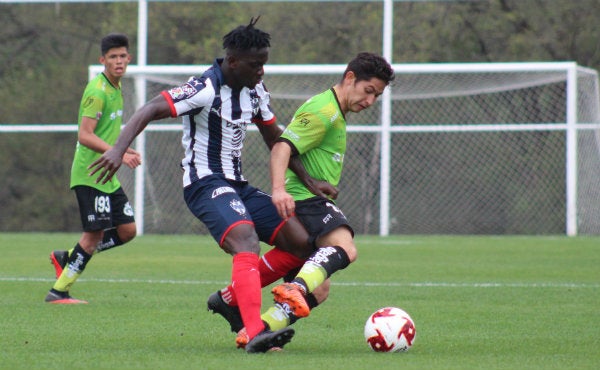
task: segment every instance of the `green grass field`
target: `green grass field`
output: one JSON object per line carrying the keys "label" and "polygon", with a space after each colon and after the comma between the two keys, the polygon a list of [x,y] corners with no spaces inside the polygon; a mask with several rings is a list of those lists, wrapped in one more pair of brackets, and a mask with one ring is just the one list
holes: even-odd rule
{"label": "green grass field", "polygon": [[[206,296],[227,284],[230,274],[230,257],[218,249],[210,238],[201,236],[144,235],[126,246],[96,255],[72,290],[73,296],[90,301],[88,305],[65,306],[45,304],[43,298],[53,283],[53,270],[46,257],[52,249],[71,247],[78,238],[76,234],[5,234],[0,234],[0,369],[303,369],[600,369],[600,238],[534,237],[358,237],[359,257],[357,262],[334,276],[330,299],[294,325],[297,334],[282,352],[251,355],[235,348],[233,334],[223,319],[206,311]],[[415,343],[407,353],[385,354],[371,352],[363,338],[363,325],[370,313],[383,306],[397,306],[407,311],[415,321],[417,332]],[[264,290],[264,305],[271,301],[269,292]]]}

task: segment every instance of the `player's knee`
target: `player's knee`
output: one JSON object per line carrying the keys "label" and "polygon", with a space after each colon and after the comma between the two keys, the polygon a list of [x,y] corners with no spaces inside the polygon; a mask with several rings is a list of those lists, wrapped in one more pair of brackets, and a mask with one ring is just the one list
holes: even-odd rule
{"label": "player's knee", "polygon": [[257,254],[260,254],[260,244],[258,236],[252,226],[246,224],[242,224],[235,227],[227,233],[221,246],[227,253],[234,255],[243,252],[249,252]]}
{"label": "player's knee", "polygon": [[344,249],[346,252],[350,263],[351,263],[355,262],[358,256],[357,251],[357,250],[354,244],[351,245],[346,247],[344,247]]}
{"label": "player's knee", "polygon": [[128,242],[132,240],[136,237],[137,233],[137,229],[135,223],[131,223],[133,224],[118,225],[117,230],[118,236],[119,238],[123,244]]}

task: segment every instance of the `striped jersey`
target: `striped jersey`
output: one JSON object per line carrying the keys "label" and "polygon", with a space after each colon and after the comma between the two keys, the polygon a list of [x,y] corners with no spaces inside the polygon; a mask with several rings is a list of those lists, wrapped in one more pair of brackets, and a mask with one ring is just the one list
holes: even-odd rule
{"label": "striped jersey", "polygon": [[230,180],[247,181],[242,173],[242,162],[241,155],[247,127],[251,122],[261,124],[274,124],[276,118],[269,105],[270,95],[262,81],[251,89],[244,87],[240,90],[233,90],[226,85],[220,66],[222,59],[216,59],[213,65],[199,77],[192,77],[183,85],[166,90],[161,93],[170,105],[172,117],[182,116],[183,122],[182,144],[186,155],[181,163],[184,172],[183,181],[184,187],[208,175],[221,174]]}

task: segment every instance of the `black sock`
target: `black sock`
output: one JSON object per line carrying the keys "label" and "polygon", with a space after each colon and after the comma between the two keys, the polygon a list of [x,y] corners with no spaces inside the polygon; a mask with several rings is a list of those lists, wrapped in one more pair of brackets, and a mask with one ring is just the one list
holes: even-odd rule
{"label": "black sock", "polygon": [[120,238],[119,239],[118,233],[116,228],[113,228],[104,230],[104,234],[102,242],[97,245],[96,252],[97,253],[104,251],[124,244]]}
{"label": "black sock", "polygon": [[85,268],[87,264],[92,257],[92,255],[88,254],[80,245],[78,242],[69,256],[67,262],[66,268],[67,268],[76,273],[80,274]]}

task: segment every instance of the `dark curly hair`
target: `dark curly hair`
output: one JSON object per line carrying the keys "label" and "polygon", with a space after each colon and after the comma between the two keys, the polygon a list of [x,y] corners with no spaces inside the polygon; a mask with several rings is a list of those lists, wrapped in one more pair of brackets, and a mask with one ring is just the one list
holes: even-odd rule
{"label": "dark curly hair", "polygon": [[223,38],[223,49],[234,51],[246,51],[254,48],[259,49],[267,47],[270,47],[270,34],[260,30],[260,29],[254,27],[261,16],[251,19],[249,24],[245,26],[239,26],[225,35]]}

